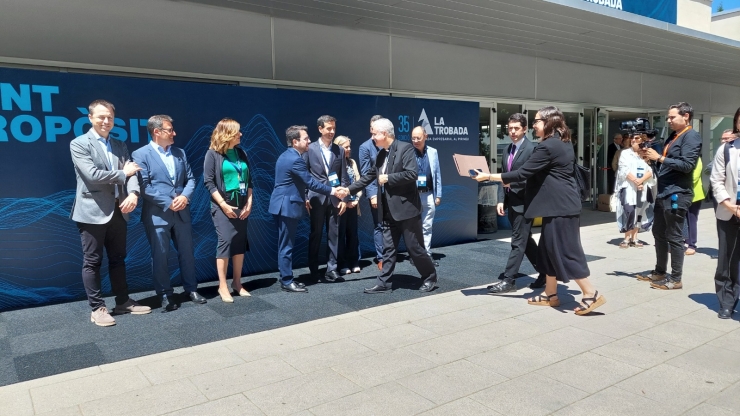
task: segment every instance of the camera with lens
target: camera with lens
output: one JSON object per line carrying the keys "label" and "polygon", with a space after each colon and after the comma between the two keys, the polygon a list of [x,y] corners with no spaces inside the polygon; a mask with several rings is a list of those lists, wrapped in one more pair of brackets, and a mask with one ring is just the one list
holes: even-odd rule
{"label": "camera with lens", "polygon": [[659,131],[651,128],[650,120],[643,118],[636,118],[638,119],[622,122],[620,124],[620,129],[631,135],[638,134],[645,134],[648,139],[639,144],[640,149],[644,149],[652,146],[653,141]]}

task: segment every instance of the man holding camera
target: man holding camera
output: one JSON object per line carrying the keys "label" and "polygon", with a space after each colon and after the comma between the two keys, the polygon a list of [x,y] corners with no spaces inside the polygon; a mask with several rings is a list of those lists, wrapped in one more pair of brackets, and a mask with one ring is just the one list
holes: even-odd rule
{"label": "man holding camera", "polygon": [[[656,259],[655,269],[647,276],[637,275],[638,280],[651,281],[651,287],[664,290],[682,289],[682,270],[684,258],[684,241],[682,233],[688,210],[693,198],[693,183],[692,174],[701,152],[702,142],[699,133],[692,129],[693,108],[686,101],[670,106],[666,120],[673,132],[664,143],[662,154],[651,148],[641,150],[643,156],[659,164],[657,173],[658,189],[654,211],[655,215],[652,231],[655,239]],[[667,275],[668,252],[671,256],[671,274]]]}

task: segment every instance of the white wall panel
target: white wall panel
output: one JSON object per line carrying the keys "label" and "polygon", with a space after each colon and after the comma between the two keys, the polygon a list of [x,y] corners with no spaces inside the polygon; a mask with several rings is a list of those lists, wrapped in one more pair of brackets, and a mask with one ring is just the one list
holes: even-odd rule
{"label": "white wall panel", "polygon": [[740,87],[716,84],[711,84],[711,112],[729,115],[733,115],[740,106]]}
{"label": "white wall panel", "polygon": [[392,43],[393,87],[396,89],[457,94],[486,95],[501,97],[534,98],[534,86],[535,58],[518,55],[404,38],[394,38]]}
{"label": "white wall panel", "polygon": [[389,41],[387,36],[374,33],[337,27],[326,26],[290,20],[274,19],[275,55],[276,78],[283,80],[366,87],[389,88],[390,84],[389,57]]}
{"label": "white wall panel", "polygon": [[710,111],[710,83],[652,74],[643,74],[643,106],[650,108],[667,108],[672,104],[683,101],[690,103],[696,112]]}

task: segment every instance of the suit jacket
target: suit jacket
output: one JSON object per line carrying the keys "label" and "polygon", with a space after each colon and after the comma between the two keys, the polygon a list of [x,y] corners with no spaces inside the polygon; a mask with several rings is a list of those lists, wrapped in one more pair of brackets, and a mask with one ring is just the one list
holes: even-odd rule
{"label": "suit jacket", "polygon": [[[308,150],[302,156],[308,167],[308,171],[315,180],[325,185],[329,186],[330,184],[325,167],[325,160],[322,154],[320,140],[309,144]],[[341,186],[345,187],[349,185],[349,179],[347,175],[345,152],[344,148],[332,143],[330,149],[332,159],[328,160],[329,172],[335,172],[338,176]],[[322,193],[316,192],[309,188],[305,200],[310,200],[317,197],[322,205],[326,202],[327,195]],[[339,205],[340,200],[333,196],[329,196],[331,203],[335,206]]]}
{"label": "suit jacket", "polygon": [[305,202],[305,197],[307,189],[322,195],[331,195],[332,188],[314,179],[308,171],[306,163],[295,148],[289,148],[277,158],[275,170],[275,185],[270,200],[268,212],[272,214],[292,218],[300,218],[306,213]]}
{"label": "suit jacket", "polygon": [[[122,169],[124,165],[130,158],[126,144],[120,140],[110,139],[111,150],[116,159],[115,166],[111,166],[96,137],[91,128],[87,133],[77,137],[70,142],[70,151],[76,174],[76,194],[70,215],[71,219],[77,222],[92,224],[105,224],[110,221],[115,211],[115,193],[117,187],[120,201],[126,198],[129,193],[138,192],[140,188],[137,175],[133,175],[127,178]],[[128,222],[129,214],[123,214],[124,219]]]}
{"label": "suit jacket", "polygon": [[[524,137],[519,143],[510,170],[508,167],[508,156],[514,143],[508,145],[504,154],[503,160],[502,173],[519,170],[530,157],[536,145]],[[503,201],[505,208],[512,209],[520,214],[524,211],[525,191],[525,182],[512,183],[507,193],[502,187],[498,188],[503,196],[499,195],[499,201]]]}
{"label": "suit jacket", "polygon": [[185,154],[183,150],[174,146],[170,147],[175,166],[175,179],[173,183],[160,156],[152,146],[148,144],[131,153],[134,160],[142,169],[139,173],[142,188],[143,204],[141,220],[144,224],[157,226],[170,225],[178,218],[187,223],[191,223],[191,216],[189,204],[182,210],[175,212],[168,208],[176,196],[183,195],[190,201],[195,188],[195,180]]}
{"label": "suit jacket", "polygon": [[540,142],[534,149],[528,160],[518,169],[501,175],[504,183],[526,182],[525,189],[524,214],[525,218],[532,219],[538,217],[551,217],[580,215],[581,209],[580,193],[576,184],[574,174],[575,153],[572,145],[561,141],[558,133]]}
{"label": "suit jacket", "polygon": [[442,187],[440,165],[439,161],[438,152],[435,148],[427,145],[427,154],[432,174],[432,176],[434,195],[435,198],[442,198]]}
{"label": "suit jacket", "polygon": [[614,143],[610,143],[608,146],[607,155],[607,163],[606,167],[611,169],[615,158],[616,152],[621,149],[621,146],[619,146]]}
{"label": "suit jacket", "polygon": [[[717,203],[720,204],[725,200],[729,199],[733,202],[737,196],[738,172],[738,156],[740,153],[740,139],[720,145],[712,163],[711,179],[710,177],[713,195]],[[733,212],[720,205],[715,211],[716,218],[723,221],[728,221],[734,216]],[[725,161],[725,147],[729,147],[728,154],[730,159]]]}
{"label": "suit jacket", "polygon": [[[401,221],[421,215],[421,203],[416,183],[418,176],[418,166],[416,161],[415,148],[409,143],[394,140],[388,150],[382,149],[379,153],[374,165],[367,175],[362,176],[358,181],[349,186],[350,193],[355,194],[372,183],[376,183],[380,190],[379,184],[376,182],[384,162],[388,159],[386,173],[388,177],[388,181],[383,187],[389,211],[393,220]],[[378,195],[378,209],[379,221],[383,222],[383,198]]]}
{"label": "suit jacket", "polygon": [[[370,138],[361,145],[359,149],[360,173],[362,176],[367,175],[374,166],[378,153],[378,149],[375,144],[374,140]],[[378,188],[375,183],[371,183],[366,187],[365,196],[369,199],[373,196],[377,196],[378,192]]]}

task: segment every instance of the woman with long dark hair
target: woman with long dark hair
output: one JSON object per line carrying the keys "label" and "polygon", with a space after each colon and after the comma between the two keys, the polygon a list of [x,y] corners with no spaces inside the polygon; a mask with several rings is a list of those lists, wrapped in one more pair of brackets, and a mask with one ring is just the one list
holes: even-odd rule
{"label": "woman with long dark hair", "polygon": [[581,304],[573,311],[578,315],[586,315],[605,303],[606,299],[593,286],[588,278],[590,273],[580,239],[580,223],[581,201],[574,175],[575,156],[568,127],[563,114],[557,107],[548,106],[540,109],[537,113],[532,126],[536,134],[541,140],[526,163],[517,170],[501,174],[479,174],[474,178],[479,181],[499,181],[505,184],[526,181],[525,192],[525,218],[530,219],[542,216],[542,228],[538,249],[537,264],[538,272],[546,274],[546,285],[543,293],[527,300],[529,304],[556,307],[561,304],[557,293],[557,280],[567,283],[572,279],[576,281],[583,294]]}

